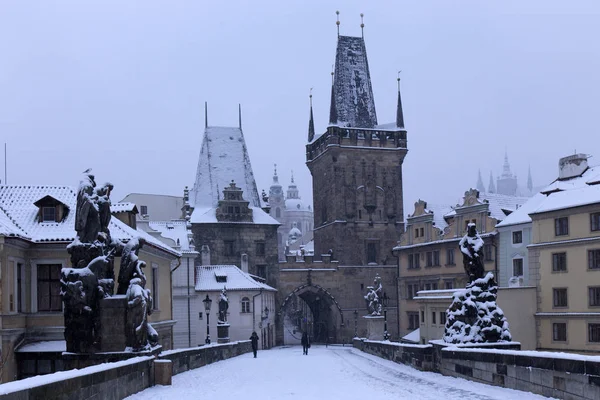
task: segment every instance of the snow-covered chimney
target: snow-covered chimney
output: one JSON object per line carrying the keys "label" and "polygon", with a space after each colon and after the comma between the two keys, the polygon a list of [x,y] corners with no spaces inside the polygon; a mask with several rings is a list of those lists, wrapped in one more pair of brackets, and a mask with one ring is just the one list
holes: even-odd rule
{"label": "snow-covered chimney", "polygon": [[246,273],[248,273],[248,255],[244,253],[241,256],[241,270]]}
{"label": "snow-covered chimney", "polygon": [[208,245],[202,245],[201,250],[201,257],[202,265],[211,265],[210,254],[210,249]]}
{"label": "snow-covered chimney", "polygon": [[559,180],[574,178],[582,175],[588,167],[588,155],[580,153],[565,157],[564,157],[559,160]]}

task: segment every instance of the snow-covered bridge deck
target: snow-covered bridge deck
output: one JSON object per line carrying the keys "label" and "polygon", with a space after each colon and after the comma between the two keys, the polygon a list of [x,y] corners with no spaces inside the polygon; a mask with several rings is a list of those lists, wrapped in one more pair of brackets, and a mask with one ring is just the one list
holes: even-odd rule
{"label": "snow-covered bridge deck", "polygon": [[541,399],[546,397],[524,392],[481,384],[428,372],[423,372],[370,355],[350,347],[332,346],[312,346],[307,356],[302,355],[302,347],[283,347],[259,352],[255,360],[251,353],[219,362],[174,376],[172,386],[156,386],[127,398],[145,400],[168,399],[195,399],[200,398],[226,400],[311,399],[359,399],[364,400],[381,398],[438,400]]}

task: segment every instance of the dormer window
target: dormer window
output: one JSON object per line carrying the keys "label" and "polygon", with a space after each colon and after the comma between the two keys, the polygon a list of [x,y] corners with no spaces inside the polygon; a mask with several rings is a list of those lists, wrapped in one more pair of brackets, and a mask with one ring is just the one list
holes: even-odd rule
{"label": "dormer window", "polygon": [[42,207],[42,222],[56,222],[56,208],[54,207]]}

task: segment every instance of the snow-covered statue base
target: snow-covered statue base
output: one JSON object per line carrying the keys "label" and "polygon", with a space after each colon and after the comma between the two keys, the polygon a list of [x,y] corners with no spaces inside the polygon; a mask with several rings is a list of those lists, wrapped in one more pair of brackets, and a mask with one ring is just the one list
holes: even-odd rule
{"label": "snow-covered statue base", "polygon": [[463,256],[463,263],[470,282],[464,290],[457,290],[454,294],[452,303],[447,311],[447,321],[445,327],[444,341],[451,344],[468,343],[485,343],[508,342],[512,340],[508,324],[503,312],[496,303],[498,287],[493,274],[489,271],[484,277],[483,256],[483,241],[476,230],[475,224],[469,223],[468,232],[459,243],[460,249]]}
{"label": "snow-covered statue base", "polygon": [[370,315],[362,317],[367,321],[367,339],[372,340],[378,341],[382,341],[385,339],[384,334],[384,326],[385,324],[383,316],[373,316]]}

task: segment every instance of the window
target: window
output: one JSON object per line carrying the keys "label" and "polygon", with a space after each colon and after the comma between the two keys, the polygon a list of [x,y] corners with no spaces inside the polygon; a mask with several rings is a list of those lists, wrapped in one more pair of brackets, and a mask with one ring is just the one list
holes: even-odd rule
{"label": "window", "polygon": [[415,228],[415,238],[418,238],[419,236],[419,229],[417,228]]}
{"label": "window", "polygon": [[433,311],[432,311],[431,315],[432,319],[432,323],[433,325],[437,324],[436,320],[436,316],[437,312]]}
{"label": "window", "polygon": [[265,243],[263,242],[257,242],[256,245],[256,255],[259,256],[265,256]]}
{"label": "window", "polygon": [[141,205],[140,208],[140,213],[143,215],[148,215],[148,207],[145,205]]}
{"label": "window", "polygon": [[62,265],[60,264],[39,264],[37,270],[37,303],[38,311],[62,311],[62,303],[60,295],[60,276]]}
{"label": "window", "polygon": [[589,334],[588,341],[591,342],[600,342],[600,324],[596,323],[591,323],[589,324],[588,325],[588,336]]}
{"label": "window", "polygon": [[234,241],[224,241],[224,255],[227,256],[233,256],[234,254]]}
{"label": "window", "polygon": [[227,213],[229,214],[233,214],[234,211],[234,207],[232,206],[227,206]]}
{"label": "window", "polygon": [[555,236],[560,236],[567,235],[569,234],[568,229],[568,217],[562,217],[560,218],[556,218],[555,221]]}
{"label": "window", "polygon": [[424,229],[422,226],[420,229],[420,237],[423,237],[424,235]]}
{"label": "window", "polygon": [[435,250],[434,252],[433,250],[433,264],[434,266],[438,266],[440,265],[440,261],[439,250]]}
{"label": "window", "polygon": [[413,283],[411,284],[407,284],[407,297],[408,299],[412,299],[417,296],[416,295],[419,289],[419,285],[417,283]]}
{"label": "window", "polygon": [[588,253],[588,268],[591,269],[600,269],[600,249],[596,249],[594,250],[589,250]]}
{"label": "window", "polygon": [[597,287],[589,287],[589,306],[592,307],[596,307],[600,306],[600,286],[595,286]]}
{"label": "window", "polygon": [[568,307],[567,288],[554,288],[553,291],[553,307],[557,308],[560,307]]}
{"label": "window", "polygon": [[367,243],[367,263],[377,263],[377,254],[376,243]]}
{"label": "window", "polygon": [[521,258],[515,258],[517,259],[513,259],[513,276],[523,276],[523,259]]}
{"label": "window", "polygon": [[566,252],[562,252],[560,253],[553,253],[552,256],[552,271],[555,272],[560,272],[567,271],[566,254]]}
{"label": "window", "polygon": [[446,319],[447,317],[446,312],[440,312],[440,325],[445,325],[446,323]]}
{"label": "window", "polygon": [[452,289],[454,288],[453,281],[445,281],[445,289]]}
{"label": "window", "polygon": [[512,240],[513,244],[517,244],[522,243],[522,231],[514,231],[512,234]]}
{"label": "window", "polygon": [[424,323],[425,321],[425,312],[423,311],[420,312],[421,316],[421,323]]}
{"label": "window", "polygon": [[492,245],[490,244],[485,244],[484,247],[484,260],[487,261],[491,261],[493,260],[492,251]]}
{"label": "window", "polygon": [[567,330],[566,323],[553,323],[553,341],[563,341],[563,342],[567,340]]}
{"label": "window", "polygon": [[159,268],[158,264],[154,263],[152,263],[152,294],[151,292],[153,299],[153,310],[159,310]]}
{"label": "window", "polygon": [[414,268],[420,268],[420,253],[415,253],[414,256]]}
{"label": "window", "polygon": [[428,282],[423,285],[423,290],[436,290],[438,289],[438,285],[437,282]]}
{"label": "window", "polygon": [[23,289],[22,285],[23,281],[22,280],[23,268],[23,264],[19,263],[17,263],[17,267],[16,271],[17,275],[17,291],[16,289],[17,297],[17,312],[21,313],[22,311],[23,313]]}
{"label": "window", "polygon": [[447,249],[447,265],[455,265],[454,254],[454,249]]}
{"label": "window", "polygon": [[215,278],[216,282],[219,283],[226,283],[227,281],[227,276],[225,275],[216,275]]}
{"label": "window", "polygon": [[408,329],[410,330],[414,330],[419,328],[419,313],[417,312],[407,312],[408,316],[409,324]]}
{"label": "window", "polygon": [[45,222],[56,222],[56,208],[54,207],[42,207],[42,221]]}
{"label": "window", "polygon": [[241,300],[241,312],[244,313],[250,313],[250,301],[248,297],[243,297]]}
{"label": "window", "polygon": [[426,265],[427,267],[431,267],[433,264],[433,256],[432,252],[426,252]]}
{"label": "window", "polygon": [[267,278],[266,271],[266,266],[264,265],[257,265],[256,268],[256,272],[258,276],[265,279]]}
{"label": "window", "polygon": [[413,254],[408,254],[408,269],[413,269],[414,267],[414,262],[413,257],[414,259]]}
{"label": "window", "polygon": [[600,229],[600,213],[593,213],[591,214],[590,215],[590,219],[591,231],[599,231]]}

